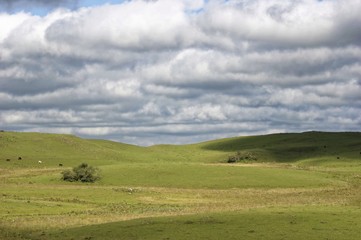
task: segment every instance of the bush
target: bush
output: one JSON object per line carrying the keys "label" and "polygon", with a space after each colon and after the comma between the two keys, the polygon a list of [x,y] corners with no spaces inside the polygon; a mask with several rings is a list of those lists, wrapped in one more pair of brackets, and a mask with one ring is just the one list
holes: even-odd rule
{"label": "bush", "polygon": [[71,172],[71,170],[66,170],[62,172],[62,180],[72,182],[78,181],[83,182],[95,182],[95,181],[100,179],[100,173],[99,169],[88,165],[87,163],[83,163],[78,166],[73,168]]}
{"label": "bush", "polygon": [[244,152],[238,151],[235,155],[231,156],[228,157],[228,163],[233,163],[241,161],[256,161],[257,159],[256,155],[251,152]]}
{"label": "bush", "polygon": [[77,181],[77,178],[75,172],[74,172],[70,170],[66,170],[62,172],[62,180],[72,182]]}

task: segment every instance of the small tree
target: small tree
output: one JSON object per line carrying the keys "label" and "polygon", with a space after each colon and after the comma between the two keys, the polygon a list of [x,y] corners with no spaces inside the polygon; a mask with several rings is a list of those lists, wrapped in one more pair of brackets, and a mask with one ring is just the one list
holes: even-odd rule
{"label": "small tree", "polygon": [[83,163],[78,166],[73,168],[72,171],[68,170],[63,171],[62,174],[62,180],[72,182],[78,181],[83,182],[95,182],[95,181],[100,179],[100,173],[99,169],[88,165],[87,163]]}

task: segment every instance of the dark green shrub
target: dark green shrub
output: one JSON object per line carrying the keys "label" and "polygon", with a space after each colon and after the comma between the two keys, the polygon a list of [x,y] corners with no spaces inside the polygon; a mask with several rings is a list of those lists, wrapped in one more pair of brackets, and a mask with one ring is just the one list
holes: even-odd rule
{"label": "dark green shrub", "polygon": [[231,163],[233,163],[237,162],[237,158],[234,156],[229,156],[228,161],[226,162]]}
{"label": "dark green shrub", "polygon": [[62,180],[72,182],[77,181],[77,178],[75,172],[74,172],[70,170],[66,170],[62,172]]}
{"label": "dark green shrub", "polygon": [[63,171],[62,174],[62,179],[65,181],[73,182],[77,181],[84,182],[94,182],[100,179],[100,173],[99,169],[88,165],[87,163],[83,163],[78,166],[73,168],[72,171],[68,170]]}
{"label": "dark green shrub", "polygon": [[243,152],[239,151],[235,154],[233,155],[228,157],[228,163],[233,163],[243,161],[256,161],[258,159],[256,155],[251,152]]}

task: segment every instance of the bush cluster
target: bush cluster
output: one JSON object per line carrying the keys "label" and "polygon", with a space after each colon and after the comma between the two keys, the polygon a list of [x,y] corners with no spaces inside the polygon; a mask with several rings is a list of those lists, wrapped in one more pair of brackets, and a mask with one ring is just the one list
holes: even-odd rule
{"label": "bush cluster", "polygon": [[228,157],[228,163],[233,163],[241,161],[253,161],[257,160],[257,158],[253,153],[249,152],[244,152],[238,151],[236,154]]}
{"label": "bush cluster", "polygon": [[80,181],[81,182],[94,182],[100,179],[100,173],[99,169],[88,165],[87,163],[83,163],[76,167],[75,167],[71,170],[66,170],[62,172],[62,180],[72,182]]}

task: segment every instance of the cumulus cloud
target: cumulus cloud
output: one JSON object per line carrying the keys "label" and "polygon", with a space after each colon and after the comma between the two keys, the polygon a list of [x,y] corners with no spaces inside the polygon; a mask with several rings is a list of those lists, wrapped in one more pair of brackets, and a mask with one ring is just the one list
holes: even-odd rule
{"label": "cumulus cloud", "polygon": [[150,50],[155,51],[167,48],[178,48],[192,43],[192,28],[179,1],[159,1],[151,2],[136,1],[132,2],[127,2],[120,5],[106,5],[95,8],[88,8],[73,14],[69,17],[57,21],[48,28],[46,32],[46,37],[48,41],[57,43],[61,42],[65,45],[78,45],[87,47],[124,49],[138,51],[145,51]]}
{"label": "cumulus cloud", "polygon": [[[67,1],[25,1],[32,7],[48,4],[53,9],[43,16],[38,16],[29,12],[0,12],[0,123],[3,128],[12,130],[74,133],[85,137],[98,137],[145,145],[157,143],[184,143],[237,135],[314,130],[337,131],[359,131],[361,124],[361,32],[360,1],[317,0],[285,1],[276,0],[212,1],[165,0],[151,1],[135,0],[89,7],[72,8]],[[24,1],[0,1],[11,8]]]}
{"label": "cumulus cloud", "polygon": [[313,0],[291,1],[282,1],[274,0],[270,1],[258,0],[253,1],[227,1],[227,4],[217,2],[214,4],[210,4],[209,9],[199,21],[204,30],[211,34],[216,31],[229,36],[236,43],[241,39],[249,42],[254,45],[281,47],[288,47],[303,46],[301,47],[347,44],[352,43],[359,44],[359,17],[355,16],[360,9],[360,1],[356,0],[348,2],[342,1],[319,1]]}

